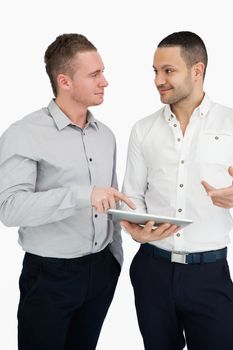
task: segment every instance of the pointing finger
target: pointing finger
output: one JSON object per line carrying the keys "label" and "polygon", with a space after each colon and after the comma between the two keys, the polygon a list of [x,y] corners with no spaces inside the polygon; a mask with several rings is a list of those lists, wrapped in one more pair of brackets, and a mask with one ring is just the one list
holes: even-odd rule
{"label": "pointing finger", "polygon": [[120,192],[116,190],[114,192],[114,196],[119,200],[123,201],[125,203],[132,209],[136,209],[136,206],[135,205],[127,196]]}
{"label": "pointing finger", "polygon": [[229,174],[233,177],[233,167],[231,165],[228,169]]}

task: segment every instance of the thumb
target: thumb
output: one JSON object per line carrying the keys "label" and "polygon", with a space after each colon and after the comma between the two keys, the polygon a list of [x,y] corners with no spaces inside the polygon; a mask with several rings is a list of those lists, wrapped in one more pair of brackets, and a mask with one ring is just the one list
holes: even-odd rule
{"label": "thumb", "polygon": [[231,174],[229,175],[233,177],[233,168],[231,165],[228,169],[228,173]]}
{"label": "thumb", "polygon": [[209,193],[209,192],[214,190],[216,189],[205,181],[201,181],[201,183],[205,189],[207,193],[208,195]]}
{"label": "thumb", "polygon": [[120,223],[121,228],[126,231],[130,229],[130,223],[124,220],[121,220]]}

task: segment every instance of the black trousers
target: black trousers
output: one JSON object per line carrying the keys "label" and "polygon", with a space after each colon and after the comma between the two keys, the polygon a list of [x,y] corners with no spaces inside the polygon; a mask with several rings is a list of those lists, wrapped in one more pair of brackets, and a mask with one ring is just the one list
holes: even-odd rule
{"label": "black trousers", "polygon": [[170,262],[161,258],[155,257],[152,252],[145,249],[142,245],[133,260],[130,269],[131,280],[134,290],[136,308],[139,326],[143,338],[145,350],[180,350],[184,348],[186,341],[188,350],[233,350],[233,284],[231,279],[227,262],[225,259],[212,263],[184,265]]}
{"label": "black trousers", "polygon": [[105,317],[113,297],[120,271],[120,266],[107,247],[101,252],[79,258],[69,259],[45,258],[26,253],[23,262],[23,267],[19,282],[20,286],[20,299],[18,311],[18,350],[95,350],[101,328]]}

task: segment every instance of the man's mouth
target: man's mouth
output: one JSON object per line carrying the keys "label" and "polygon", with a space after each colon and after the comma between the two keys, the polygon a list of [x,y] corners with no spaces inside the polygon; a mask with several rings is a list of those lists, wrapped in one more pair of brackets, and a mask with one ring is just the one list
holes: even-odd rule
{"label": "man's mouth", "polygon": [[173,88],[158,88],[159,93],[162,95],[166,93],[172,89]]}

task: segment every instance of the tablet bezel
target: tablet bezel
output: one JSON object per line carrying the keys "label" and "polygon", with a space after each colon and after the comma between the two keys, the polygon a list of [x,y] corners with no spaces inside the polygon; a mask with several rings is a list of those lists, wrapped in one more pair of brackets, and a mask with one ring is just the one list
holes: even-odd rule
{"label": "tablet bezel", "polygon": [[160,224],[167,223],[174,224],[180,227],[184,227],[192,223],[193,223],[193,221],[189,219],[178,218],[174,217],[155,215],[147,213],[134,212],[115,209],[109,209],[108,212],[108,217],[114,221],[120,221],[124,220],[133,223],[140,225],[143,225],[147,223],[145,222],[151,221],[155,221],[155,226],[162,225]]}

